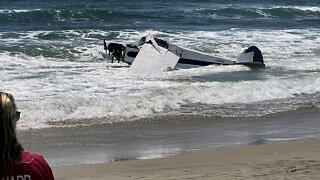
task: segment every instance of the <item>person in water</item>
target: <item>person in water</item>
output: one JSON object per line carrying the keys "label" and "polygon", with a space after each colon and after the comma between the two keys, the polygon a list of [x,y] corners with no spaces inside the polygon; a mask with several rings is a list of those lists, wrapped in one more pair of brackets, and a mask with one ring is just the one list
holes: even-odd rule
{"label": "person in water", "polygon": [[0,92],[0,180],[55,180],[51,169],[45,159],[40,155],[25,151],[17,139],[16,132],[16,124],[20,117],[20,113],[17,108],[14,99],[12,95],[4,92]]}

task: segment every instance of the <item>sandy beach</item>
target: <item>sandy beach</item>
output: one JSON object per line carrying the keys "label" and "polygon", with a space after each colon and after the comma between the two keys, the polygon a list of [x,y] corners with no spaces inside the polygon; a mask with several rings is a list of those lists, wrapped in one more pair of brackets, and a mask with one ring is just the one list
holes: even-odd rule
{"label": "sandy beach", "polygon": [[169,157],[149,160],[133,160],[101,164],[96,164],[55,167],[53,169],[56,180],[69,179],[86,179],[90,180],[97,179],[111,179],[115,180],[126,179],[319,179],[320,171],[320,139],[309,138],[309,139],[296,140],[285,142],[281,142],[269,144],[234,147],[215,148],[210,150],[202,150]]}

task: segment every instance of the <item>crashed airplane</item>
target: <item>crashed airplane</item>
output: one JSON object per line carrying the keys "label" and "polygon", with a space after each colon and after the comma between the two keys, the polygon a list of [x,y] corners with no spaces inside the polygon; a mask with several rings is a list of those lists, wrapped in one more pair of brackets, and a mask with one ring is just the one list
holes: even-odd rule
{"label": "crashed airplane", "polygon": [[191,68],[202,66],[215,65],[244,65],[252,67],[265,67],[262,54],[256,46],[252,46],[242,52],[235,61],[213,56],[213,55],[178,46],[161,39],[155,38],[152,34],[141,38],[137,43],[124,45],[119,43],[109,43],[108,46],[104,39],[104,49],[113,59],[124,62],[130,65],[129,72],[138,74],[145,73],[160,73],[167,70]]}

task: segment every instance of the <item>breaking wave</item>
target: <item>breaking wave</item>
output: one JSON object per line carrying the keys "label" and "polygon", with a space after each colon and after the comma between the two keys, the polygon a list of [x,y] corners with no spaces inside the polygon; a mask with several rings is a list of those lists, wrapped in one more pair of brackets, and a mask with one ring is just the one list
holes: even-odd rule
{"label": "breaking wave", "polygon": [[[175,8],[171,7],[167,8],[161,8],[145,9],[143,13],[139,12],[142,10],[111,8],[106,7],[106,9],[97,8],[73,9],[38,9],[4,10],[0,10],[0,24],[11,26],[13,22],[15,26],[28,26],[31,22],[33,26],[36,24],[45,24],[44,28],[59,24],[70,28],[74,26],[92,27],[92,28],[103,25],[107,27],[114,26],[118,26],[124,28],[129,28],[128,24],[118,22],[129,22],[131,27],[151,26],[151,21],[156,22],[160,28],[179,28],[175,24],[177,23],[184,26],[189,26],[190,23],[204,26],[210,23],[215,23],[216,26],[222,25],[229,21],[237,24],[243,26],[242,22],[236,22],[240,19],[243,21],[248,22],[252,20],[264,20],[268,19],[286,22],[284,20],[288,21],[288,19],[301,22],[308,23],[319,21],[320,7],[302,6],[285,6],[263,7],[246,7],[248,8],[234,6],[228,7],[220,7],[213,4],[206,7],[197,7],[193,8],[187,7]],[[260,23],[260,27],[265,25],[260,22],[255,25],[255,22],[247,23],[246,24],[251,26],[256,26]],[[201,19],[201,20],[194,22],[189,21],[194,18]],[[163,24],[171,24],[171,27],[165,26]],[[271,21],[267,23],[273,23]]]}

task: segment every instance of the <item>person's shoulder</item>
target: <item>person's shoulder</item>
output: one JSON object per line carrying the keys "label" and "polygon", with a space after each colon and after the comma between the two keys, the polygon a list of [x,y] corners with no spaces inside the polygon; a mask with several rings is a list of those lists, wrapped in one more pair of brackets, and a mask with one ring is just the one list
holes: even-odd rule
{"label": "person's shoulder", "polygon": [[32,156],[34,160],[44,160],[44,159],[43,155],[38,154],[30,152],[27,152],[28,154]]}
{"label": "person's shoulder", "polygon": [[40,179],[45,179],[49,180],[54,179],[52,172],[52,171],[49,165],[45,159],[42,155],[30,152],[26,152],[26,154],[29,154],[32,158],[33,160],[31,164],[31,170],[32,168],[34,172],[42,178]]}
{"label": "person's shoulder", "polygon": [[17,159],[17,160],[21,160],[25,162],[33,162],[35,160],[39,160],[43,159],[43,156],[38,154],[27,151],[23,150],[25,151],[23,151],[20,153],[18,158]]}
{"label": "person's shoulder", "polygon": [[28,160],[32,159],[32,164],[43,164],[47,165],[48,164],[43,156],[39,154],[26,151],[25,150],[24,155],[25,159],[29,159]]}
{"label": "person's shoulder", "polygon": [[4,179],[18,179],[22,175],[26,177],[29,177],[29,179],[37,180],[41,180],[45,179],[48,180],[52,180],[54,179],[52,171],[49,165],[46,161],[43,156],[35,153],[30,152],[23,150],[13,160],[11,164],[7,167],[9,167],[6,171],[5,176],[8,177]]}

